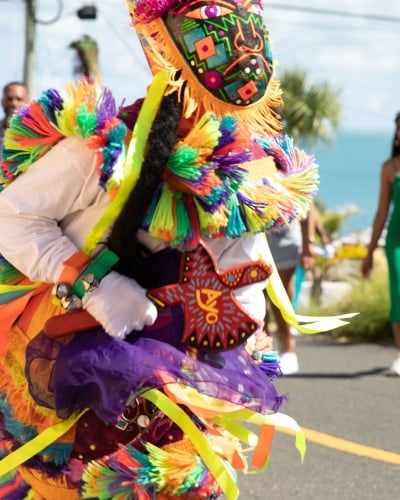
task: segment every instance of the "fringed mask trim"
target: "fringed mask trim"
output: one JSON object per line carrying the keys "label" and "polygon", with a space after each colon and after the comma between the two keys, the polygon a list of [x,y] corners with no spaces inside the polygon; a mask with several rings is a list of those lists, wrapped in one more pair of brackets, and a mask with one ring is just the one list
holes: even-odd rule
{"label": "fringed mask trim", "polygon": [[[172,2],[170,6],[163,11],[162,17],[151,15],[141,16],[133,15],[135,27],[153,73],[167,69],[170,76],[170,88],[181,92],[185,116],[198,118],[205,110],[212,111],[219,119],[228,114],[239,119],[258,133],[277,133],[281,128],[279,117],[274,109],[282,104],[280,86],[273,78],[273,61],[268,32],[263,21],[261,3],[252,1],[226,1],[204,2],[192,1],[188,2]],[[146,19],[138,23],[137,19]]]}

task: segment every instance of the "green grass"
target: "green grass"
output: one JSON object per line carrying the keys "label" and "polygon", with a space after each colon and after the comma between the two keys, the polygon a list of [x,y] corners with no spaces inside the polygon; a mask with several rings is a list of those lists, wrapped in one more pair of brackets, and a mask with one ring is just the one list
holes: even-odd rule
{"label": "green grass", "polygon": [[332,303],[328,306],[322,307],[313,301],[308,309],[301,313],[312,315],[335,315],[354,312],[358,312],[358,315],[350,319],[349,324],[337,329],[330,331],[331,335],[338,338],[343,337],[349,340],[357,341],[385,342],[392,341],[392,334],[389,320],[388,319],[390,306],[387,273],[386,269],[379,266],[371,275],[369,279],[357,278],[352,283],[352,288],[343,296],[339,300]]}

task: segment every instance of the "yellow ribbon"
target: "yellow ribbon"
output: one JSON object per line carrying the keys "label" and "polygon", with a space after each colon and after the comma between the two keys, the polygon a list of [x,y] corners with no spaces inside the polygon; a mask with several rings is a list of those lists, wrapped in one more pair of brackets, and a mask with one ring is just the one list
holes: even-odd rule
{"label": "yellow ribbon", "polygon": [[138,116],[128,148],[122,169],[122,179],[116,196],[107,208],[100,219],[87,236],[82,251],[87,254],[90,255],[105,233],[117,218],[139,178],[148,137],[167,85],[167,77],[165,72],[159,72],[155,76],[150,86]]}
{"label": "yellow ribbon", "polygon": [[293,418],[280,412],[267,415],[261,414],[249,409],[243,408],[234,413],[226,414],[221,417],[215,417],[211,420],[232,433],[232,434],[238,432],[238,437],[243,438],[247,438],[249,446],[254,446],[259,438],[254,434],[244,432],[237,422],[238,421],[243,421],[248,423],[262,425],[264,424],[273,426],[278,429],[282,429],[289,431],[295,435],[295,445],[303,462],[306,451],[306,441],[304,432]]}
{"label": "yellow ribbon", "polygon": [[180,427],[189,438],[213,476],[218,483],[228,500],[234,500],[238,498],[239,492],[238,487],[227,466],[221,458],[216,454],[207,438],[196,426],[185,412],[177,405],[160,391],[152,388],[141,396],[150,401],[155,405],[168,417]]}
{"label": "yellow ribbon", "polygon": [[[237,421],[241,420],[246,422],[260,425],[271,426],[289,431],[296,436],[295,445],[299,452],[303,461],[306,450],[304,433],[294,419],[282,413],[261,414],[250,409],[245,409],[241,406],[231,402],[225,401],[200,393],[193,388],[182,384],[174,383],[172,378],[168,373],[157,372],[164,385],[164,390],[169,397],[179,404],[189,407],[193,412],[206,420],[218,425],[243,442],[252,448],[257,452],[257,448],[264,445],[259,436]],[[265,464],[252,473],[258,473],[265,469]]]}
{"label": "yellow ribbon", "polygon": [[46,429],[31,440],[1,460],[0,461],[0,476],[4,475],[15,469],[22,464],[45,449],[45,448],[53,443],[67,432],[79,419],[87,410],[72,414],[69,418],[62,421]]}
{"label": "yellow ribbon", "polygon": [[328,331],[349,324],[345,320],[355,316],[359,313],[350,313],[334,316],[306,316],[296,314],[281,280],[267,241],[266,249],[262,258],[267,262],[272,264],[273,271],[267,282],[266,288],[268,296],[271,300],[280,310],[286,322],[303,333],[312,334]]}

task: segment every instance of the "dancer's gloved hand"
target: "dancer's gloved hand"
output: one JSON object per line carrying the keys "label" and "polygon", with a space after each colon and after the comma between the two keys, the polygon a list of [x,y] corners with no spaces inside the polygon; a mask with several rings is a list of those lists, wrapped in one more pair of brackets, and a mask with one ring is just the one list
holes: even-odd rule
{"label": "dancer's gloved hand", "polygon": [[83,308],[87,310],[96,320],[100,322],[107,333],[111,336],[116,338],[123,339],[133,330],[141,330],[146,326],[152,325],[155,321],[157,317],[157,309],[153,302],[147,298],[146,291],[137,282],[132,279],[113,271],[104,277],[97,288],[87,292],[82,299]]}

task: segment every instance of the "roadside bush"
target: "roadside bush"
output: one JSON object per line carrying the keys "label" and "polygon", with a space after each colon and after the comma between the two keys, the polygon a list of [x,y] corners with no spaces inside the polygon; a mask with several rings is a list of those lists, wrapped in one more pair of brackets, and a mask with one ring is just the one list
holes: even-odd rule
{"label": "roadside bush", "polygon": [[358,278],[352,281],[352,288],[337,301],[333,300],[330,304],[324,307],[313,301],[305,314],[314,315],[335,315],[353,312],[358,312],[358,315],[350,319],[349,324],[329,332],[335,337],[344,337],[350,340],[360,340],[378,342],[392,341],[392,335],[389,320],[388,320],[390,304],[389,295],[387,270],[385,266],[377,266],[371,274],[369,279]]}

